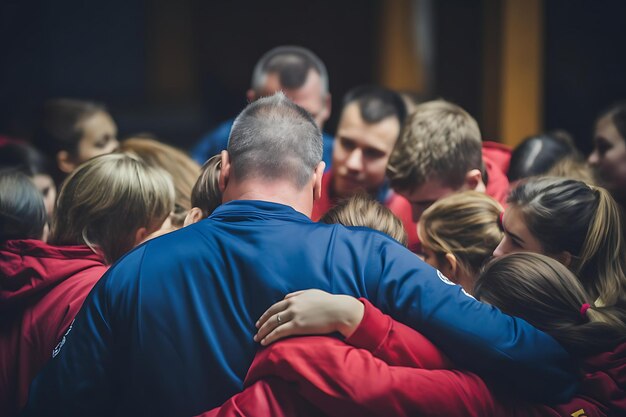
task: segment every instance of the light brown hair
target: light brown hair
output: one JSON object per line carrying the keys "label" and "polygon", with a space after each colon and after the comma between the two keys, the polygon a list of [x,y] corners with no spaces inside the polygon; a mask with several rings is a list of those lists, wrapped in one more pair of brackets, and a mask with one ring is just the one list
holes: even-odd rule
{"label": "light brown hair", "polygon": [[221,168],[221,155],[217,154],[208,159],[202,167],[200,175],[192,189],[191,196],[191,206],[199,208],[202,212],[202,219],[207,217],[222,203],[222,194],[219,188],[219,176]]}
{"label": "light brown hair", "polygon": [[174,191],[172,181],[169,175],[161,169],[151,167],[138,158],[123,154],[110,154],[97,157],[82,164],[65,180],[60,191],[51,230],[50,243],[58,245],[86,244],[102,253],[107,263],[113,263],[134,246],[136,237],[136,231],[140,228],[155,229],[166,219],[174,205]]}
{"label": "light brown hair", "polygon": [[172,225],[176,227],[182,227],[186,214],[192,207],[190,199],[192,188],[200,173],[200,166],[181,150],[150,137],[140,135],[124,140],[121,144],[121,150],[124,152],[131,152],[137,155],[149,165],[155,167],[160,167],[169,173],[174,181],[175,193],[175,207],[171,217]]}
{"label": "light brown hair", "polygon": [[509,195],[508,203],[520,209],[528,229],[540,243],[545,253],[549,255],[557,255],[564,251],[568,252],[572,257],[569,267],[580,280],[585,288],[597,301],[597,305],[611,306],[620,303],[626,304],[626,246],[623,235],[623,220],[620,208],[608,192],[600,187],[590,186],[580,181],[551,177],[530,178],[520,183]]}
{"label": "light brown hair", "polygon": [[[503,209],[499,203],[483,193],[472,191],[468,191],[460,193],[456,193],[437,201],[425,211],[420,219],[419,226],[420,238],[424,246],[430,248],[439,258],[441,263],[445,254],[450,253],[456,257],[460,267],[467,277],[475,277],[485,261],[490,258],[494,250],[501,241],[503,234],[498,222],[499,216]],[[473,288],[465,288],[471,292]]]}
{"label": "light brown hair", "polygon": [[[476,282],[474,295],[481,300],[499,308],[505,313],[522,318],[534,326],[551,335],[571,353],[584,356],[609,350],[626,340],[626,310],[612,306],[595,306],[591,297],[571,271],[554,259],[543,255],[525,252],[520,252],[497,258],[486,266]],[[587,303],[591,306],[586,312],[580,308]]]}
{"label": "light brown hair", "polygon": [[482,159],[482,144],[480,131],[476,120],[458,105],[442,100],[435,100],[418,105],[406,121],[400,136],[390,157],[387,169],[387,174],[394,189],[410,191],[422,185],[432,178],[439,178],[452,188],[458,188],[464,183],[467,172],[473,169],[479,169],[484,174],[484,165]]}
{"label": "light brown hair", "polygon": [[407,234],[401,221],[386,207],[364,194],[357,194],[343,201],[328,211],[319,221],[328,224],[341,224],[345,226],[359,226],[368,227],[386,234],[406,247],[408,240]]}

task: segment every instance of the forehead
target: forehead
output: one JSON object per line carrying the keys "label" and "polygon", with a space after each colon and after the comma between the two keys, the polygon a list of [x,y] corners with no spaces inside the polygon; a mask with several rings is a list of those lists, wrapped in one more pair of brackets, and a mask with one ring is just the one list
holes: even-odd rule
{"label": "forehead", "polygon": [[624,141],[624,138],[621,137],[609,114],[598,120],[595,131],[595,136],[604,138],[612,142]]}
{"label": "forehead", "polygon": [[87,131],[94,129],[112,131],[116,131],[116,126],[113,120],[107,112],[99,111],[84,119],[81,124],[81,127]]}
{"label": "forehead", "polygon": [[337,130],[337,136],[348,138],[361,145],[382,148],[388,148],[390,152],[397,140],[400,130],[400,124],[398,119],[392,116],[386,118],[376,123],[368,123],[362,118],[358,103],[350,103],[343,109]]}
{"label": "forehead", "polygon": [[459,190],[453,188],[448,185],[440,178],[430,178],[421,185],[409,191],[399,193],[402,195],[408,200],[413,203],[428,202],[434,202]]}

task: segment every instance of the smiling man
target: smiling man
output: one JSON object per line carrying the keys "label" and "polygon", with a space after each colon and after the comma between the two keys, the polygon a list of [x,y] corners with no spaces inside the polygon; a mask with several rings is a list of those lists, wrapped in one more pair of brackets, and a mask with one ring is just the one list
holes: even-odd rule
{"label": "smiling man", "polygon": [[339,201],[359,193],[366,193],[386,206],[401,220],[409,236],[409,248],[415,250],[418,242],[415,223],[411,219],[411,212],[409,203],[390,188],[386,175],[386,167],[399,135],[406,116],[406,108],[400,96],[391,90],[376,86],[359,86],[348,92],[344,98],[343,106],[334,144],[331,170],[324,175],[322,186],[322,198],[315,203],[312,218],[317,220]]}

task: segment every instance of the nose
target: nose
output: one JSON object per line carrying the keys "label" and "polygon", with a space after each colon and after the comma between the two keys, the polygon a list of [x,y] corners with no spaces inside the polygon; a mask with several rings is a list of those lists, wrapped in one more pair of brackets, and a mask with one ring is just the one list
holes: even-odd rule
{"label": "nose", "polygon": [[595,149],[589,156],[587,160],[587,161],[590,165],[594,166],[598,164],[599,160],[598,152]]}
{"label": "nose", "polygon": [[505,246],[506,245],[505,241],[506,237],[504,237],[495,249],[493,253],[494,258],[495,257],[499,257],[505,255],[507,252]]}
{"label": "nose", "polygon": [[349,170],[356,171],[363,171],[363,158],[362,151],[357,148],[352,150],[348,157],[346,161],[346,166]]}

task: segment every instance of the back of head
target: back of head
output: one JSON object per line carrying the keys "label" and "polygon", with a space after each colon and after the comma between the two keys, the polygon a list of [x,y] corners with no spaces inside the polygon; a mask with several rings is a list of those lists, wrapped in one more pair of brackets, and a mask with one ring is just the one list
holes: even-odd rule
{"label": "back of head", "polygon": [[101,252],[108,263],[113,263],[136,244],[136,231],[141,228],[156,230],[170,213],[174,204],[174,189],[170,176],[161,169],[151,167],[137,158],[122,154],[108,154],[91,159],[78,167],[63,183],[58,199],[57,208],[52,226],[50,242],[54,244],[63,245],[87,244]]}
{"label": "back of head", "polygon": [[269,51],[262,56],[254,68],[251,83],[252,89],[259,95],[263,92],[263,88],[265,84],[267,75],[271,73],[277,73],[282,88],[291,89],[297,89],[303,86],[306,81],[309,71],[313,70],[319,74],[322,85],[322,94],[328,94],[328,74],[324,63],[311,51],[305,48],[297,46],[279,46]]}
{"label": "back of head", "polygon": [[[476,283],[474,295],[481,300],[497,307],[508,314],[519,317],[551,335],[572,353],[583,356],[609,350],[626,339],[626,310],[613,307],[595,306],[578,279],[564,266],[557,261],[544,255],[529,253],[514,253],[496,259],[487,265],[481,273]],[[590,304],[590,308],[585,311],[584,304]]]}
{"label": "back of head", "polygon": [[193,186],[200,173],[200,166],[181,150],[148,137],[137,136],[139,137],[132,137],[122,142],[121,149],[124,152],[129,152],[138,156],[150,166],[162,168],[170,174],[173,180],[175,189],[175,208],[171,219],[173,226],[182,227],[186,214],[192,208],[190,198]]}
{"label": "back of head", "polygon": [[516,181],[520,179],[544,174],[550,170],[557,162],[566,156],[577,153],[576,149],[570,144],[556,136],[549,133],[546,133],[526,138],[521,144],[516,147],[512,153],[509,169],[507,174],[510,181]]}
{"label": "back of head", "polygon": [[322,138],[320,130],[308,112],[296,105],[279,92],[271,96],[257,100],[246,107],[235,120],[229,138],[228,151],[232,171],[231,176],[239,181],[258,179],[270,182],[280,180],[291,182],[297,189],[301,189],[310,181],[314,171],[322,157]]}
{"label": "back of head", "polygon": [[483,193],[472,191],[468,191],[460,193],[456,193],[437,201],[424,212],[419,223],[420,238],[424,245],[437,254],[443,256],[448,253],[453,254],[459,262],[463,271],[469,276],[476,276],[483,263],[490,258],[494,250],[502,239],[503,233],[499,226],[498,219],[503,209],[498,202]]}
{"label": "back of head", "polygon": [[479,169],[484,173],[482,157],[482,143],[480,131],[476,120],[458,105],[442,100],[435,100],[418,105],[407,119],[399,139],[390,157],[387,171],[393,189],[409,191],[423,184],[432,178],[441,179],[447,185],[453,188],[458,188],[464,183],[467,172],[473,169]]}
{"label": "back of head", "polygon": [[0,241],[19,239],[41,239],[43,235],[47,217],[42,195],[31,181],[24,173],[14,170],[2,170],[0,174]]}
{"label": "back of head", "polygon": [[334,207],[329,210],[319,221],[328,224],[341,224],[345,226],[357,226],[368,227],[386,234],[402,244],[406,246],[408,242],[408,237],[406,232],[402,223],[389,209],[365,194],[357,194],[348,199],[344,200]]}
{"label": "back of head", "polygon": [[395,92],[380,86],[368,85],[364,85],[352,89],[343,97],[343,108],[352,103],[358,103],[361,116],[366,123],[375,124],[389,117],[393,117],[399,120],[400,126],[404,123],[407,113],[406,106],[401,96]]}
{"label": "back of head", "polygon": [[619,207],[606,190],[588,185],[582,182],[569,179],[549,177],[527,179],[511,191],[508,200],[509,205],[518,207],[521,211],[527,228],[540,243],[545,253],[551,255],[557,255],[565,251],[571,255],[570,269],[577,275],[588,292],[607,306],[626,301],[626,249],[624,245],[622,216]]}
{"label": "back of head", "polygon": [[14,142],[8,143],[0,147],[0,169],[8,169],[6,168],[16,169],[30,177],[40,174],[50,174],[51,168],[49,161],[44,155],[35,148],[25,143]]}
{"label": "back of head", "polygon": [[192,190],[191,197],[191,203],[192,207],[198,207],[202,212],[202,219],[207,217],[222,203],[222,194],[219,188],[219,175],[221,168],[221,155],[217,154],[207,160],[201,169],[201,173],[196,182]]}

